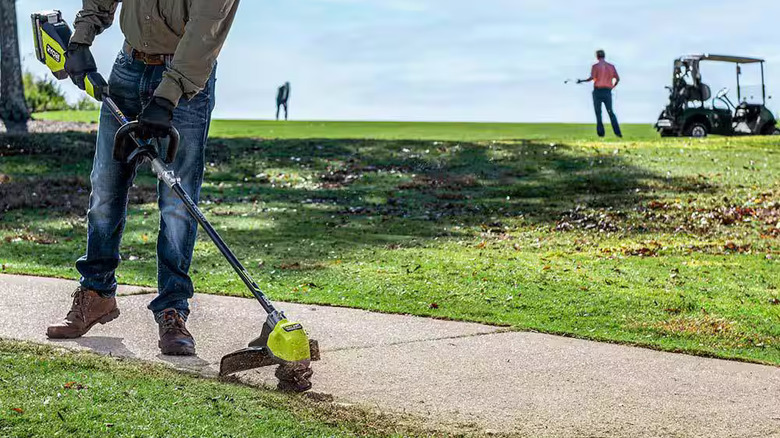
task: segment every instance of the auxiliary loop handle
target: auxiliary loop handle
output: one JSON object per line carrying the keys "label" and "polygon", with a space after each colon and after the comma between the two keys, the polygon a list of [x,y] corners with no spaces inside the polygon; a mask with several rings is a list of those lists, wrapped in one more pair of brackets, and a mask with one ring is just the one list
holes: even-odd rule
{"label": "auxiliary loop handle", "polygon": [[[136,120],[125,124],[118,130],[115,136],[113,154],[115,161],[127,162],[138,148],[143,146],[138,140],[140,137],[140,125]],[[171,127],[168,133],[169,142],[165,160],[165,164],[171,164],[174,160],[176,156],[180,140],[180,135],[178,131],[175,127]],[[132,135],[132,139],[127,138]]]}

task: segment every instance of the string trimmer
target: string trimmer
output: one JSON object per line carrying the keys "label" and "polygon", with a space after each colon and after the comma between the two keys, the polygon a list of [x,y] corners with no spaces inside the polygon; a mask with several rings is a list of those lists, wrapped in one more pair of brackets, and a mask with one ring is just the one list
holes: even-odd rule
{"label": "string trimmer", "polygon": [[[220,377],[262,367],[280,365],[276,371],[280,389],[303,392],[310,389],[312,372],[309,362],[320,359],[317,341],[310,340],[301,323],[289,321],[282,311],[276,309],[191,198],[182,187],[179,179],[169,166],[175,158],[179,142],[179,132],[174,128],[170,129],[165,160],[160,157],[158,151],[159,142],[140,139],[138,122],[129,120],[111,98],[108,84],[98,72],[87,74],[85,81],[86,92],[97,101],[101,101],[121,125],[115,136],[114,159],[136,166],[149,162],[154,174],[180,198],[188,212],[201,226],[266,312],[267,316],[259,337],[249,343],[249,347],[229,354],[222,358],[220,366]],[[71,37],[71,31],[59,10],[32,14],[36,53],[38,59],[47,66],[58,79],[67,79],[68,75],[64,68],[68,44]]]}

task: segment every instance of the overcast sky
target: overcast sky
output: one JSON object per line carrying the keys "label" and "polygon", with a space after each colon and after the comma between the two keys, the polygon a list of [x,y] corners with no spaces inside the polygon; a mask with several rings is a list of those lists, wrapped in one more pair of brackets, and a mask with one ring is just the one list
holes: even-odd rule
{"label": "overcast sky", "polygon": [[[588,76],[596,48],[605,48],[609,60],[616,64],[623,80],[616,92],[616,108],[623,122],[649,122],[654,120],[667,99],[663,87],[670,82],[673,59],[682,54],[705,52],[766,57],[770,93],[780,85],[780,48],[776,31],[780,17],[780,3],[769,0],[588,0],[292,0],[278,1],[244,0],[230,37],[221,56],[218,74],[218,100],[215,116],[221,118],[269,118],[274,115],[276,87],[285,81],[292,82],[291,115],[293,119],[340,120],[421,120],[551,122],[590,122],[593,118],[589,86],[564,85],[564,79]],[[71,23],[82,1],[78,0],[22,0],[17,2],[24,67],[42,76],[46,70],[34,60],[29,16],[34,10],[60,8]],[[118,24],[97,39],[94,51],[101,70],[108,73],[123,39]],[[722,86],[734,87],[733,67],[722,65],[710,68],[707,80],[715,92]],[[745,70],[745,82],[758,84],[758,70]],[[73,99],[77,96],[72,86],[62,83]]]}

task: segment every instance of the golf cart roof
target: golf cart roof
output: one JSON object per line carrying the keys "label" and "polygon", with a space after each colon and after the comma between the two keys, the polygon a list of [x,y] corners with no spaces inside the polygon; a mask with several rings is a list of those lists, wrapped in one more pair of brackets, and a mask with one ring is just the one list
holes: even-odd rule
{"label": "golf cart roof", "polygon": [[687,61],[691,60],[698,61],[702,61],[704,60],[715,61],[737,63],[742,64],[763,63],[765,59],[747,57],[733,56],[724,55],[706,54],[700,54],[698,55],[690,55],[681,57],[680,60]]}

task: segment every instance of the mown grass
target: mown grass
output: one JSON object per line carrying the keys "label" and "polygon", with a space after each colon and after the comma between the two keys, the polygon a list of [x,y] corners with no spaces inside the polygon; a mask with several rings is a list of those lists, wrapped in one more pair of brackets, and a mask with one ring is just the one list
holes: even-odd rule
{"label": "mown grass", "polygon": [[[236,138],[298,139],[352,139],[419,140],[481,141],[525,139],[541,140],[553,136],[557,139],[576,140],[595,136],[594,125],[582,124],[474,123],[444,122],[422,123],[390,122],[370,122],[292,121],[288,122],[245,120],[215,120],[212,124],[211,137]],[[97,112],[85,111],[56,111],[34,114],[35,119],[91,123],[97,123],[99,116]],[[653,139],[657,136],[651,124],[629,124],[624,126],[624,130],[631,138]],[[604,141],[611,142],[617,140],[610,136]]]}
{"label": "mown grass", "polygon": [[[259,127],[256,135],[242,138],[239,131],[210,140],[203,209],[273,299],[326,304],[488,323],[696,354],[780,364],[780,280],[777,276],[780,227],[780,151],[775,138],[715,138],[702,141],[650,139],[642,135],[605,143],[586,136],[568,140],[559,128],[514,126],[511,140],[451,140],[481,136],[474,124],[450,128],[449,140],[401,140],[348,138],[355,132],[332,125],[327,139],[268,138]],[[0,185],[6,211],[0,221],[0,260],[6,272],[78,278],[72,263],[83,251],[86,233],[85,212],[93,135],[54,134],[3,138],[0,172],[9,175],[12,182]],[[146,169],[139,178],[125,236],[120,281],[153,287],[155,280],[155,237],[158,224],[152,177]],[[244,288],[208,241],[198,241],[192,275],[199,291],[244,296]],[[424,131],[428,125],[408,124],[406,132]],[[543,140],[524,140],[540,133],[548,132]]]}
{"label": "mown grass", "polygon": [[32,118],[36,120],[49,120],[70,122],[89,123],[97,123],[99,120],[99,111],[87,111],[65,110],[59,111],[51,111],[36,113],[32,113]]}
{"label": "mown grass", "polygon": [[163,366],[117,360],[84,353],[71,353],[53,348],[0,340],[0,437],[107,437],[132,436],[157,437],[166,436],[189,437],[337,437],[434,436],[430,432],[396,424],[378,415],[334,406],[329,403],[316,403],[303,396],[296,396],[201,378],[177,372]]}

